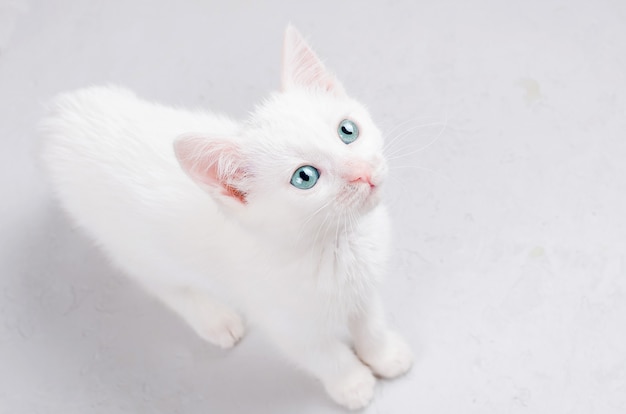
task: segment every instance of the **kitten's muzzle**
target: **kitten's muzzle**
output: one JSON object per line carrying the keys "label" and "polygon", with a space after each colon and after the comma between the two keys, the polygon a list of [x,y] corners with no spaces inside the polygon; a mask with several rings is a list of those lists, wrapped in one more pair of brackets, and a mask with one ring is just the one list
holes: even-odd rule
{"label": "kitten's muzzle", "polygon": [[377,184],[377,180],[373,179],[373,167],[368,163],[364,161],[351,161],[347,163],[347,170],[344,174],[344,178],[348,183],[353,185],[360,184],[368,184],[370,188],[374,188]]}
{"label": "kitten's muzzle", "polygon": [[374,188],[376,185],[373,183],[371,175],[367,174],[358,177],[348,182],[351,184],[361,184],[359,183],[367,184],[371,187],[369,188]]}

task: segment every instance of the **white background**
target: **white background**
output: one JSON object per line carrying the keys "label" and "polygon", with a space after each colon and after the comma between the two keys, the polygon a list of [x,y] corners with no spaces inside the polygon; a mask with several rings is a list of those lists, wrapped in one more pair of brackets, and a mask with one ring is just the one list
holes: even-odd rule
{"label": "white background", "polygon": [[241,118],[271,90],[278,87],[281,39],[286,24],[291,21],[302,31],[354,96],[366,103],[390,139],[403,133],[391,149],[392,176],[386,191],[395,224],[395,251],[384,293],[392,323],[406,335],[419,356],[411,373],[402,379],[380,382],[368,413],[559,413],[625,413],[626,401],[626,2],[620,0],[430,1],[392,0],[378,2],[317,0],[306,3],[277,1],[140,1],[0,0],[0,413],[340,413],[318,383],[291,367],[252,327],[241,345],[227,353],[204,343],[168,311],[125,279],[59,211],[36,164],[37,124],[44,102],[56,93],[93,84],[120,83],[142,96],[171,104],[216,109]]}

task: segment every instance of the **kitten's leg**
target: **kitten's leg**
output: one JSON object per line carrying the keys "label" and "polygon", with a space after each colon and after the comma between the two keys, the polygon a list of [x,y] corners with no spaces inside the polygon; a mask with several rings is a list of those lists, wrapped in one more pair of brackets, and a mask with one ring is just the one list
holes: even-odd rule
{"label": "kitten's leg", "polygon": [[406,373],[411,367],[413,360],[413,356],[409,346],[398,334],[392,331],[387,327],[381,302],[378,296],[375,292],[364,310],[350,319],[349,325],[353,338],[355,349],[360,359],[369,366],[376,375],[385,378],[392,378]]}
{"label": "kitten's leg", "polygon": [[180,316],[196,331],[198,335],[207,341],[222,348],[231,348],[243,337],[245,330],[243,321],[239,314],[227,306],[216,300],[204,292],[197,289],[178,287],[161,287],[150,289],[159,299]]}
{"label": "kitten's leg", "polygon": [[319,332],[303,331],[303,324],[291,325],[297,327],[291,329],[281,326],[279,331],[272,329],[271,336],[278,346],[294,363],[320,380],[331,398],[340,405],[353,410],[365,407],[372,399],[376,380],[369,368],[362,363],[347,345],[329,334],[320,334]]}

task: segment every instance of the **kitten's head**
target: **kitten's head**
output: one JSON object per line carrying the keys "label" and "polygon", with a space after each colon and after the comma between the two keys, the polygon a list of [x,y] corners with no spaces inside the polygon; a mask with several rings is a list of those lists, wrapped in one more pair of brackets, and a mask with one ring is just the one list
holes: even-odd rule
{"label": "kitten's head", "polygon": [[380,188],[387,174],[387,166],[382,154],[382,137],[363,106],[347,96],[341,84],[326,68],[296,30],[291,26],[286,29],[283,53],[282,72],[282,90],[271,97],[258,107],[237,137],[197,136],[185,136],[175,142],[175,151],[182,168],[200,185],[211,193],[227,211],[232,212],[241,220],[256,227],[281,236],[293,232],[300,234],[325,228],[340,231],[371,210],[380,202]]}

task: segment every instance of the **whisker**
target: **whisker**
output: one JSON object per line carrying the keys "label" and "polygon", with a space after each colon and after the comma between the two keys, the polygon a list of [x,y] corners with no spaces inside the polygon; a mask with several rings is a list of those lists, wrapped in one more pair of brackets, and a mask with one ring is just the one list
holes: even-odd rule
{"label": "whisker", "polygon": [[316,252],[315,245],[317,244],[317,240],[320,235],[321,230],[325,227],[327,221],[330,216],[330,212],[327,212],[325,216],[314,237],[311,252],[311,258],[313,258],[313,254]]}
{"label": "whisker", "polygon": [[386,151],[392,148],[393,145],[401,142],[409,136],[411,132],[413,132],[418,129],[436,126],[440,126],[444,125],[448,122],[446,121],[442,122],[432,122],[413,126],[399,133],[390,139],[383,147],[383,151]]}
{"label": "whisker", "polygon": [[360,218],[360,213],[354,211],[350,213],[352,225],[352,230],[354,231],[355,228],[358,223],[358,221]]}
{"label": "whisker", "polygon": [[296,237],[296,243],[299,243],[306,226],[312,219],[324,209],[330,205],[331,201],[328,201],[319,208],[314,212],[300,225],[300,229]]}
{"label": "whisker", "polygon": [[303,222],[301,226],[304,226],[316,215],[329,205],[331,201],[328,201],[319,208],[309,216],[309,218]]}
{"label": "whisker", "polygon": [[[393,145],[397,143],[401,143],[406,140],[406,138],[410,136],[409,134],[417,129],[430,126],[435,126],[442,125],[442,127],[438,134],[436,138],[416,151],[421,151],[426,149],[435,143],[442,135],[444,131],[448,128],[450,119],[450,108],[449,103],[442,108],[444,112],[443,122],[432,122],[420,125],[417,125],[412,127],[393,138],[390,142],[385,145],[383,151],[385,152],[391,149]],[[397,155],[398,151],[404,150],[401,148],[397,151],[393,151],[387,155],[393,156]],[[399,125],[406,125],[406,123],[404,122]],[[391,136],[390,134],[386,134],[385,137]]]}
{"label": "whisker", "polygon": [[341,220],[337,220],[336,223],[335,240],[334,239],[335,247],[335,252],[337,252],[339,247],[339,229]]}
{"label": "whisker", "polygon": [[442,127],[436,137],[429,142],[425,145],[416,149],[412,150],[408,152],[397,155],[393,154],[393,155],[387,157],[388,160],[392,160],[401,158],[409,156],[418,153],[427,149],[439,140],[442,136],[447,127],[447,121]]}
{"label": "whisker", "polygon": [[419,121],[420,123],[430,119],[426,117],[413,117],[415,118],[410,118],[404,121],[397,123],[387,131],[383,134],[384,138],[387,139],[393,135],[391,134],[403,127],[412,122],[414,122]]}
{"label": "whisker", "polygon": [[431,169],[424,167],[413,165],[403,165],[401,166],[390,166],[389,168],[391,172],[391,170],[402,169],[414,169],[428,172],[434,174],[443,179],[451,183],[456,184],[455,180],[454,180],[448,176],[436,170]]}

